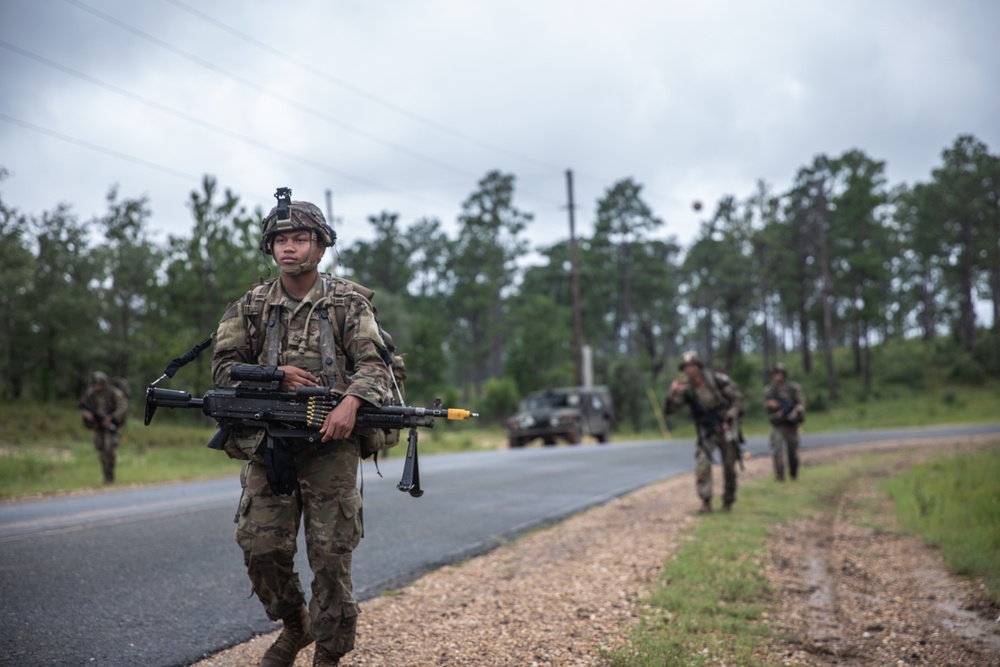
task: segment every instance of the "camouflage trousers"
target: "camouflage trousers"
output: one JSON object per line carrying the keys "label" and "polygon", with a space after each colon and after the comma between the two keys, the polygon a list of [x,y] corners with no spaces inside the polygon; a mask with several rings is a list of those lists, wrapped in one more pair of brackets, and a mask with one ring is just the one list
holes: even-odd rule
{"label": "camouflage trousers", "polygon": [[116,451],[120,441],[120,436],[118,432],[100,428],[94,428],[94,446],[99,455],[104,483],[110,483],[115,480]]}
{"label": "camouflage trousers", "polygon": [[245,463],[241,473],[243,490],[236,519],[236,540],[242,549],[250,580],[270,619],[276,621],[294,614],[305,601],[304,591],[293,562],[297,549],[296,538],[303,518],[308,562],[314,576],[309,610],[315,641],[336,656],[344,655],[354,647],[359,606],[353,594],[352,575],[352,553],[362,537],[361,497],[356,487],[359,458],[357,441],[343,440],[308,446],[294,453],[299,486],[290,496],[274,494],[267,481],[265,467],[258,460]]}
{"label": "camouflage trousers", "polygon": [[713,484],[710,454],[716,456],[716,451],[720,452],[723,469],[724,488],[723,499],[724,503],[731,504],[735,501],[737,486],[736,468],[738,453],[735,446],[726,441],[725,436],[721,434],[704,434],[701,440],[701,444],[695,444],[695,472],[697,495],[703,500],[710,500],[713,495]]}
{"label": "camouflage trousers", "polygon": [[796,479],[799,465],[798,451],[800,442],[797,425],[785,424],[773,424],[770,436],[770,445],[775,475],[778,480],[785,480],[785,463],[787,458],[788,471],[792,479]]}

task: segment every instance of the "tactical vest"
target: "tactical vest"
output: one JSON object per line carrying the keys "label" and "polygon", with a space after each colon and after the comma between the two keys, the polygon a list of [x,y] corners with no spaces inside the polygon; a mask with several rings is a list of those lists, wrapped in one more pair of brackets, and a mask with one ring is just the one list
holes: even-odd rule
{"label": "tactical vest", "polygon": [[[703,369],[702,374],[705,384],[714,399],[713,405],[704,407],[712,409],[727,406],[728,402],[726,398],[719,387],[718,379],[715,372],[707,369]],[[697,392],[693,384],[689,391],[697,398]]]}
{"label": "tactical vest", "polygon": [[[337,395],[347,392],[354,369],[342,346],[347,309],[351,300],[356,294],[370,302],[375,294],[373,290],[348,280],[321,273],[322,295],[312,306],[307,316],[305,328],[306,339],[300,346],[306,350],[314,316],[318,322],[319,354],[321,368],[320,381]],[[253,356],[260,365],[279,365],[283,335],[281,306],[271,302],[276,300],[273,290],[281,290],[279,278],[262,282],[247,293],[241,305],[246,329]],[[378,326],[386,347],[380,350],[383,360],[390,369],[393,383],[390,389],[389,405],[403,405],[403,388],[406,372],[402,357],[396,354],[391,336]],[[400,441],[399,431],[394,429],[379,429],[372,433],[360,432],[361,457],[366,458],[395,445]]]}
{"label": "tactical vest", "polygon": [[[321,273],[322,296],[312,306],[307,318],[305,334],[308,340],[314,317],[318,323],[319,351],[321,367],[320,377],[324,385],[330,387],[337,393],[343,393],[349,385],[348,378],[354,370],[338,341],[342,340],[347,309],[351,298],[355,293],[369,300],[375,295],[372,290],[352,282]],[[275,278],[259,284],[245,296],[243,306],[244,320],[253,355],[261,365],[278,365],[284,333],[282,325],[282,306],[270,302],[276,300],[274,290],[281,290],[279,279]],[[308,348],[309,341],[305,340],[299,345],[303,349]]]}

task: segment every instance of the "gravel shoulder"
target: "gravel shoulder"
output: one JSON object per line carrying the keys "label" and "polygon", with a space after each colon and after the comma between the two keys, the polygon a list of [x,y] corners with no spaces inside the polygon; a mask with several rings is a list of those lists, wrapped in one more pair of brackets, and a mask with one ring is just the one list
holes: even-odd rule
{"label": "gravel shoulder", "polygon": [[[356,650],[340,662],[346,666],[606,666],[602,651],[624,646],[644,595],[656,582],[666,557],[687,537],[699,516],[691,473],[644,488],[506,544],[485,555],[429,573],[408,586],[363,603]],[[769,647],[769,665],[1000,665],[1000,622],[976,584],[947,574],[937,551],[897,531],[886,499],[874,490],[875,481],[943,448],[984,447],[990,438],[963,438],[938,441],[898,441],[804,452],[800,483],[807,483],[810,466],[867,451],[907,452],[866,475],[815,517],[779,528],[772,537],[765,571],[779,599],[777,615],[768,619],[778,636]],[[194,667],[232,667],[256,664],[277,633],[270,633],[202,660]],[[759,457],[749,461],[740,483],[770,475],[770,459]],[[300,652],[296,667],[311,665],[312,647]],[[875,510],[878,522],[868,521]]]}

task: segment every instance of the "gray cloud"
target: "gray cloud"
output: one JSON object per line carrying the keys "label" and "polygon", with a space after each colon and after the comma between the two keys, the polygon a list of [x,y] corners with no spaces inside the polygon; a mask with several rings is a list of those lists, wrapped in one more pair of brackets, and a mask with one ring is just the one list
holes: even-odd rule
{"label": "gray cloud", "polygon": [[[859,148],[887,162],[891,182],[926,180],[944,148],[962,133],[973,133],[997,151],[1000,127],[1000,50],[993,34],[1000,21],[1000,5],[986,0],[945,3],[895,0],[877,3],[729,2],[489,2],[275,3],[97,0],[6,0],[0,7],[0,161],[14,175],[0,185],[5,202],[36,214],[66,200],[84,218],[103,212],[107,187],[118,182],[122,196],[149,195],[157,231],[182,235],[192,226],[185,202],[203,174],[212,174],[254,206],[270,207],[274,187],[288,184],[298,196],[319,201],[330,187],[346,243],[367,233],[366,217],[384,210],[399,212],[404,223],[434,215],[450,226],[479,178],[493,168],[518,175],[518,206],[537,215],[528,237],[536,244],[551,243],[567,236],[564,169],[575,170],[578,229],[589,231],[597,198],[616,181],[628,176],[643,184],[648,201],[684,243],[698,228],[691,200],[713,202],[727,193],[747,197],[760,177],[781,190],[814,155]],[[233,32],[244,33],[285,57],[261,48]]]}

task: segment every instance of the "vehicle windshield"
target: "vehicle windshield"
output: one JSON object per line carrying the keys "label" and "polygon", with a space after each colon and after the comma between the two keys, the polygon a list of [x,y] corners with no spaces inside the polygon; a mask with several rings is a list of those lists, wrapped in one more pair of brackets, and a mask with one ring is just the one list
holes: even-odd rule
{"label": "vehicle windshield", "polygon": [[526,397],[522,402],[522,411],[529,411],[567,407],[575,407],[579,405],[579,396],[576,394],[558,393],[552,393]]}

